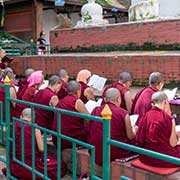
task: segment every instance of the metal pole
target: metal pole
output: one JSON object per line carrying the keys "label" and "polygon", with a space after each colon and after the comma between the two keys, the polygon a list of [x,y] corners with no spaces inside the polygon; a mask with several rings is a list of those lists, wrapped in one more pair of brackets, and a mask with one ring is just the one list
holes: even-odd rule
{"label": "metal pole", "polygon": [[112,116],[112,113],[108,105],[105,105],[105,106],[102,112],[101,113],[103,120],[104,118],[103,127],[103,180],[110,180],[110,144],[107,142],[110,138],[110,120]]}

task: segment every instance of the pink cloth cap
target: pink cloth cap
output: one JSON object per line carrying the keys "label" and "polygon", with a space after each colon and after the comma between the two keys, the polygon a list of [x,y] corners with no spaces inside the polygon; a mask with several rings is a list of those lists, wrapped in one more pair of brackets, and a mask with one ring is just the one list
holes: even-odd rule
{"label": "pink cloth cap", "polygon": [[43,76],[42,71],[36,71],[34,72],[33,72],[27,80],[29,84],[28,87],[30,87],[37,84],[41,84],[43,80]]}

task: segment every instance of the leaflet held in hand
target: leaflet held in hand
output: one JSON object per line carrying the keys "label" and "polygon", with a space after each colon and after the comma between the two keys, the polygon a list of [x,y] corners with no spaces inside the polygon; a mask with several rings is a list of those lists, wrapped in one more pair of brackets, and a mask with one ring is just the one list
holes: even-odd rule
{"label": "leaflet held in hand", "polygon": [[107,79],[103,77],[97,76],[99,75],[93,74],[95,75],[92,75],[88,83],[88,86],[91,86],[95,89],[99,89],[97,90],[102,91],[106,82]]}
{"label": "leaflet held in hand", "polygon": [[177,92],[178,88],[177,87],[171,90],[168,89],[164,90],[164,92],[167,96],[169,101],[174,99],[175,96]]}
{"label": "leaflet held in hand", "polygon": [[135,115],[130,115],[131,126],[133,127],[133,125],[134,127],[139,116],[138,114],[133,114]]}
{"label": "leaflet held in hand", "polygon": [[97,102],[92,100],[89,100],[85,105],[89,113],[91,114],[95,107],[97,107],[101,106],[102,100],[104,99],[100,98]]}

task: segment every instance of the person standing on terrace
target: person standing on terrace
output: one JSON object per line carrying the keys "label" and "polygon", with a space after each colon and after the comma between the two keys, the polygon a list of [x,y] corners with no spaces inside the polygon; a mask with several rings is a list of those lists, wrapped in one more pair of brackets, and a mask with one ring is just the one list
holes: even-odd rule
{"label": "person standing on terrace", "polygon": [[47,42],[45,39],[45,35],[46,35],[44,31],[41,31],[40,34],[40,36],[37,40],[37,45],[38,55],[42,55],[47,53],[47,49],[46,51],[48,43]]}

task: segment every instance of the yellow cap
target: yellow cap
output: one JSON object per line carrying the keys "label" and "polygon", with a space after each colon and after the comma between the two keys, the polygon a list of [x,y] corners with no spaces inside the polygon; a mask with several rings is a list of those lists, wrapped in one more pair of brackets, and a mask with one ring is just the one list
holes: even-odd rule
{"label": "yellow cap", "polygon": [[106,104],[103,109],[101,113],[102,118],[105,119],[110,120],[112,116],[112,112],[108,105]]}
{"label": "yellow cap", "polygon": [[11,85],[11,81],[8,76],[6,76],[3,82],[4,82],[5,85]]}

